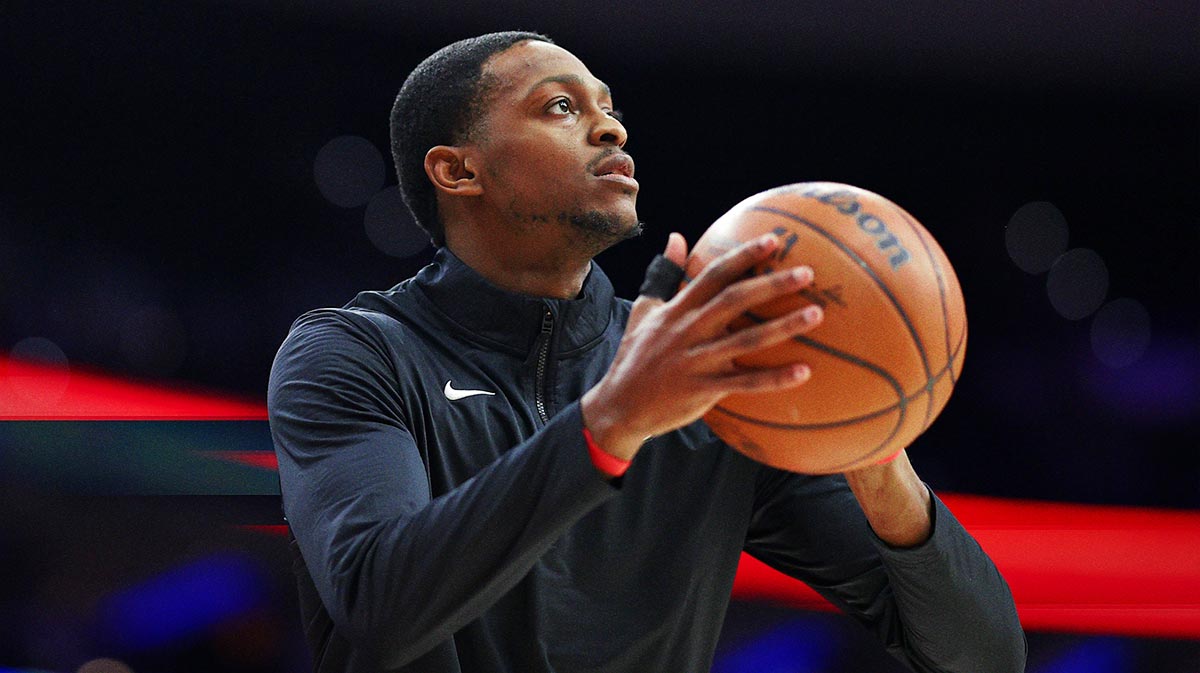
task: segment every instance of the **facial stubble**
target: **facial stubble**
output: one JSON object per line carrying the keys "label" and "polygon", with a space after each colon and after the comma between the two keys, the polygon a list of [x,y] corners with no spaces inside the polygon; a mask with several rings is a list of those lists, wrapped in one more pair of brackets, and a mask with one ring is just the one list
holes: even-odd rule
{"label": "facial stubble", "polygon": [[617,214],[598,210],[591,210],[580,213],[560,213],[557,218],[559,222],[570,226],[579,237],[580,244],[596,251],[595,254],[622,241],[640,236],[644,228],[644,223],[635,219],[632,224]]}

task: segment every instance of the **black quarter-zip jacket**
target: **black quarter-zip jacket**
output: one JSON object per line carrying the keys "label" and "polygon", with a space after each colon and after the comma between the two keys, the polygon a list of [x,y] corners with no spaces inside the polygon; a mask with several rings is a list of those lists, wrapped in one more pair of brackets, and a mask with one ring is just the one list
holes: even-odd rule
{"label": "black quarter-zip jacket", "polygon": [[648,441],[622,479],[605,481],[588,458],[578,399],[604,375],[616,352],[632,304],[614,297],[612,285],[594,262],[578,299],[558,300],[521,296],[493,286],[444,248],[416,276],[385,292],[363,292],[345,308],[313,310],[297,320],[275,359],[267,401],[305,626],[317,673],[397,671],[431,673],[683,673],[709,670],[742,550],[809,584],[876,634],[891,653],[918,672],[1008,673],[1023,670],[1025,643],[1008,587],[986,555],[935,496],[933,537],[916,548],[893,549],[875,537],[842,476],[801,476],[760,466],[723,444],[701,421]]}

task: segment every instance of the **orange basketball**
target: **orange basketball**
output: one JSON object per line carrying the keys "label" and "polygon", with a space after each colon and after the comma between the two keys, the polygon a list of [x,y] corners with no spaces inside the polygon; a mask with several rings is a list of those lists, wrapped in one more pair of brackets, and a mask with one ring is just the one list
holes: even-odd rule
{"label": "orange basketball", "polygon": [[763,304],[744,314],[734,329],[780,316],[808,303],[824,308],[825,321],[808,333],[738,360],[746,366],[778,366],[801,361],[811,366],[812,377],[800,387],[774,393],[729,395],[703,417],[716,434],[736,449],[759,462],[792,471],[816,474],[843,472],[886,460],[905,448],[930,425],[947,403],[963,366],[967,330],[964,302],[959,282],[945,254],[927,230],[908,213],[884,197],[854,186],[816,181],[780,187],[747,198],[715,222],[695,245],[686,267],[686,279],[695,278],[707,263],[739,244],[766,233],[775,232],[782,242],[771,259],[752,270],[756,274],[806,264],[814,270],[815,283],[793,296]]}

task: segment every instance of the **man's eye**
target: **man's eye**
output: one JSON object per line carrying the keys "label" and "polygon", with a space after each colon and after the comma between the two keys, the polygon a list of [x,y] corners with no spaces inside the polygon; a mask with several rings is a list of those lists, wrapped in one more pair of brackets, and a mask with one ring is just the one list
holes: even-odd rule
{"label": "man's eye", "polygon": [[613,118],[619,122],[624,122],[625,116],[621,111],[613,109],[605,111],[607,115]]}
{"label": "man's eye", "polygon": [[560,99],[551,104],[551,111],[552,111],[564,114],[571,114],[573,111],[569,100],[565,99]]}

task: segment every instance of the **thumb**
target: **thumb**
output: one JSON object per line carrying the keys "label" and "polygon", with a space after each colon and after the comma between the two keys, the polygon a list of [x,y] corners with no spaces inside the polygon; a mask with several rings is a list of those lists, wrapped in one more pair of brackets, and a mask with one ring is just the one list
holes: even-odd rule
{"label": "thumb", "polygon": [[663,255],[670,261],[682,268],[686,266],[687,252],[687,244],[682,235],[676,232],[672,232],[669,237],[666,249]]}

